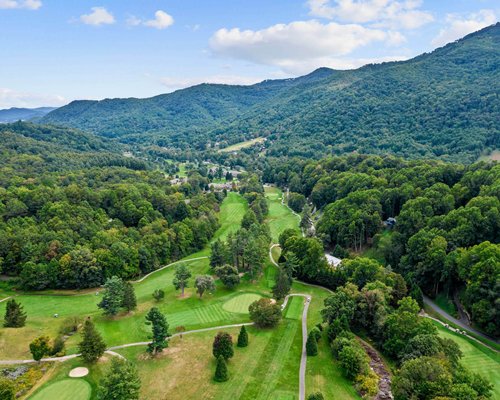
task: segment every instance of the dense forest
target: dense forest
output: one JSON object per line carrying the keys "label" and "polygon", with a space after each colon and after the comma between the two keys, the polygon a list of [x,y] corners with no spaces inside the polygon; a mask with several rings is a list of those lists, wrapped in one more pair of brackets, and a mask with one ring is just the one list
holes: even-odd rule
{"label": "dense forest", "polygon": [[21,123],[0,127],[2,134],[0,168],[0,270],[3,274],[19,277],[21,288],[32,290],[51,288],[82,288],[99,286],[109,277],[116,276],[128,279],[153,270],[170,261],[178,259],[204,246],[218,227],[217,210],[223,194],[203,193],[207,182],[196,173],[181,186],[171,186],[165,174],[159,171],[148,170],[146,163],[111,152],[113,145],[91,135],[72,130]]}
{"label": "dense forest", "polygon": [[[354,155],[316,161],[302,162],[296,159],[284,164],[280,159],[270,160],[263,174],[265,181],[289,187],[292,193],[299,193],[309,198],[317,211],[316,238],[304,238],[285,232],[280,240],[282,247],[299,258],[296,273],[299,278],[336,287],[346,281],[343,268],[331,271],[322,258],[323,245],[342,255],[348,250],[357,255],[373,245],[382,255],[386,265],[404,276],[409,283],[418,286],[427,294],[433,297],[442,292],[451,297],[456,293],[478,327],[495,336],[500,334],[500,311],[498,307],[498,284],[500,274],[500,164],[479,163],[467,166],[447,163],[427,161],[406,161],[392,157]],[[396,225],[392,228],[385,228],[382,222],[389,218],[396,218]],[[288,234],[295,238],[289,241]]]}
{"label": "dense forest", "polygon": [[439,158],[450,161],[473,162],[481,153],[500,147],[497,122],[500,118],[497,84],[500,79],[500,24],[496,24],[432,52],[407,61],[368,65],[357,70],[336,71],[323,68],[301,78],[264,82],[251,86],[201,85],[148,99],[109,99],[101,101],[77,101],[49,113],[42,121],[75,127],[108,137],[115,137],[126,143],[144,143],[170,149],[172,154],[182,157],[193,150],[208,151],[260,135],[267,138],[267,154],[271,156],[299,156],[314,158],[351,152],[383,154],[391,153],[409,158]]}

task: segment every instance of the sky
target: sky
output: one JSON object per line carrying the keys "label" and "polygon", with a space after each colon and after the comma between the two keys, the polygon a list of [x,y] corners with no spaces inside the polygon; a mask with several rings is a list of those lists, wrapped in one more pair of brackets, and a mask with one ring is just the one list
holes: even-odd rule
{"label": "sky", "polygon": [[436,48],[498,21],[500,14],[500,0],[0,0],[0,108],[19,107],[60,106],[77,99],[97,99],[123,97],[148,97],[201,83],[252,84],[263,80],[300,76],[324,66],[339,69],[357,68],[367,63],[407,59]]}

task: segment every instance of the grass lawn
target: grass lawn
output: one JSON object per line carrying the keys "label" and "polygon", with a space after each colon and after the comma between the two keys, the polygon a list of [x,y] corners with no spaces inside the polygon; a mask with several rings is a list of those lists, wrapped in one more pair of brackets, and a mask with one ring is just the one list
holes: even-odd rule
{"label": "grass lawn", "polygon": [[240,150],[240,149],[252,146],[257,143],[261,143],[265,141],[265,138],[260,137],[258,138],[253,139],[246,141],[237,143],[227,147],[219,150],[221,152],[231,152]]}
{"label": "grass lawn", "polygon": [[229,312],[246,314],[248,313],[248,309],[251,303],[260,299],[262,296],[258,294],[252,293],[246,293],[235,296],[228,300],[223,304],[223,309]]}
{"label": "grass lawn", "polygon": [[55,399],[62,400],[87,400],[91,398],[92,389],[88,382],[79,378],[69,378],[50,384],[29,399],[35,400],[51,400]]}
{"label": "grass lawn", "polygon": [[452,339],[458,344],[463,353],[462,364],[470,370],[483,376],[489,380],[494,386],[493,399],[500,399],[500,355],[485,347],[465,337],[447,329],[437,322],[434,322],[441,337]]}
{"label": "grass lawn", "polygon": [[280,233],[287,229],[294,229],[299,230],[300,218],[292,213],[290,209],[281,204],[281,199],[282,193],[280,189],[275,187],[265,187],[265,194],[268,201],[269,211],[267,222],[269,226],[273,243],[277,243]]}
{"label": "grass lawn", "polygon": [[288,304],[284,314],[285,318],[292,319],[297,319],[295,320],[301,319],[303,309],[304,299],[303,297],[291,297]]}

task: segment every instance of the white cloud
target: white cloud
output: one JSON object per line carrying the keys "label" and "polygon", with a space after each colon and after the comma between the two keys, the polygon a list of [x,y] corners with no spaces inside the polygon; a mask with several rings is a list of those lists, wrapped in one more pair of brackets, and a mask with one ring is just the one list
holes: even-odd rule
{"label": "white cloud", "polygon": [[345,22],[362,24],[369,23],[376,27],[389,27],[393,29],[414,29],[433,21],[434,19],[431,13],[420,9],[422,2],[421,0],[308,0],[307,4],[310,10],[310,15],[317,17],[337,20]]}
{"label": "white cloud", "polygon": [[462,16],[455,14],[448,14],[446,18],[446,27],[440,30],[439,34],[431,41],[434,46],[441,46],[454,41],[468,34],[476,31],[493,24],[497,21],[496,13],[492,10],[484,9],[478,12],[466,16]]}
{"label": "white cloud", "polygon": [[61,106],[69,102],[62,96],[56,95],[43,95],[25,92],[21,92],[6,88],[0,88],[0,108],[21,107],[29,107],[52,106]]}
{"label": "white cloud", "polygon": [[164,11],[159,10],[155,12],[155,18],[150,20],[143,20],[135,16],[131,16],[131,17],[127,19],[127,24],[130,26],[137,26],[141,25],[150,27],[162,30],[167,28],[174,24],[174,18],[170,15]]}
{"label": "white cloud", "polygon": [[80,17],[80,21],[84,23],[84,24],[98,26],[106,24],[113,24],[116,22],[114,16],[108,11],[103,7],[91,7],[91,13],[82,15]]}
{"label": "white cloud", "polygon": [[251,85],[263,81],[264,79],[260,77],[253,77],[233,75],[211,75],[213,76],[203,77],[183,78],[167,77],[161,78],[160,81],[169,91],[171,91],[196,85],[203,83],[212,83],[234,85]]}
{"label": "white cloud", "polygon": [[42,1],[38,0],[0,0],[0,9],[24,9],[35,10],[39,9],[42,5]]}
{"label": "white cloud", "polygon": [[258,31],[234,29],[219,29],[210,40],[210,46],[214,54],[232,58],[245,60],[260,64],[278,66],[285,72],[294,74],[306,72],[312,67],[348,65],[348,69],[359,65],[359,61],[339,59],[357,49],[375,42],[381,42],[390,45],[401,44],[405,38],[397,32],[388,32],[378,29],[373,29],[354,24],[341,25],[334,22],[324,24],[314,20],[293,22],[289,24],[280,24]]}

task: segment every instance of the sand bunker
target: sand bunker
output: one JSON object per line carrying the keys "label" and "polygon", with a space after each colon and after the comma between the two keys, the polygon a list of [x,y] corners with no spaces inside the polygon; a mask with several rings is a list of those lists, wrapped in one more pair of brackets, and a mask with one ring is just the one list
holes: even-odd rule
{"label": "sand bunker", "polygon": [[70,377],[75,378],[83,377],[87,375],[88,375],[89,371],[88,368],[82,367],[78,367],[73,369],[72,369],[69,374]]}

